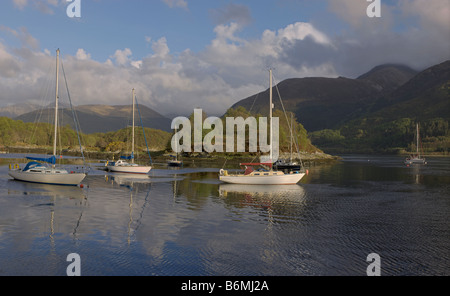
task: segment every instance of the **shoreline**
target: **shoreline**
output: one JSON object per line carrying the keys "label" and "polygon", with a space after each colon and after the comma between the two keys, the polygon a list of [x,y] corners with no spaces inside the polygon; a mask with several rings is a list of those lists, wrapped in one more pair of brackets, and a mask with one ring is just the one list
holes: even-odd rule
{"label": "shoreline", "polygon": [[[207,160],[241,160],[255,158],[259,159],[259,155],[252,153],[217,153],[195,152],[187,153],[181,153],[181,158],[188,160],[198,160],[202,159]],[[314,161],[321,162],[336,161],[341,159],[341,157],[320,152],[302,152],[293,154],[293,161],[299,161],[299,154],[301,161]],[[0,151],[1,154],[27,153],[32,154],[51,154],[53,150],[49,147],[5,147],[5,150]],[[84,153],[86,159],[98,161],[116,159],[124,153],[120,152],[106,152],[85,150]],[[150,151],[151,159],[165,159],[170,157],[174,153],[166,150],[161,151]],[[81,157],[80,151],[71,149],[63,149],[62,152],[65,156]],[[142,161],[148,160],[148,156],[147,152],[137,152],[138,159]],[[290,153],[286,152],[281,152],[278,159],[290,159]]]}

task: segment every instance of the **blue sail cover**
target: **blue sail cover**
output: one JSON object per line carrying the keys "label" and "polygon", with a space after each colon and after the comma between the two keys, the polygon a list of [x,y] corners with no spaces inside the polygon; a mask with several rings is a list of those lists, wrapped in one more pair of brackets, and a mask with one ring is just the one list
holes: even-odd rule
{"label": "blue sail cover", "polygon": [[129,160],[134,159],[134,153],[133,153],[129,156],[122,156],[119,158]]}
{"label": "blue sail cover", "polygon": [[32,160],[40,161],[49,163],[54,164],[56,163],[56,158],[57,157],[53,156],[48,158],[30,157],[26,157],[27,159]]}

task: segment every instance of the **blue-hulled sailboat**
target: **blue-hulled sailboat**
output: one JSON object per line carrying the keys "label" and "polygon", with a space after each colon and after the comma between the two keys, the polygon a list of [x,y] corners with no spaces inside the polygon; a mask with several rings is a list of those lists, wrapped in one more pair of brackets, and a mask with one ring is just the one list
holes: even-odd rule
{"label": "blue-hulled sailboat", "polygon": [[50,157],[27,157],[28,160],[32,160],[22,169],[14,169],[9,171],[9,175],[16,180],[28,182],[58,185],[70,185],[75,186],[81,183],[82,180],[86,177],[86,173],[80,173],[68,172],[67,170],[60,168],[56,168],[56,154],[57,138],[58,116],[58,87],[59,65],[59,56],[60,52],[59,48],[56,52],[56,87],[55,110],[55,123],[54,140],[53,155]]}

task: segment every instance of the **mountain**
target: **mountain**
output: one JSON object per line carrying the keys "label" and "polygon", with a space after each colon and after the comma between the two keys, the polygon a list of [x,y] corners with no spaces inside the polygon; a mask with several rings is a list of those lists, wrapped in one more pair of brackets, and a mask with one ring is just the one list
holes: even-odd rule
{"label": "mountain", "polygon": [[[335,78],[323,78],[319,77],[297,78],[288,79],[281,82],[276,86],[283,102],[285,109],[294,112],[298,119],[308,131],[315,131],[330,128],[335,128],[345,122],[358,117],[361,113],[365,112],[377,102],[386,93],[401,86],[414,76],[417,72],[405,66],[388,64],[377,67],[355,79],[341,77]],[[269,90],[265,91],[242,100],[233,105],[232,108],[242,106],[251,111],[265,115],[268,113]],[[274,100],[275,108],[282,109],[276,88],[274,94]]]}
{"label": "mountain", "polygon": [[4,107],[0,107],[0,117],[5,117],[14,118],[21,115],[26,113],[31,112],[39,108],[39,106],[34,104],[24,103],[22,104],[17,104],[9,106]]}
{"label": "mountain", "polygon": [[403,117],[415,118],[419,121],[422,121],[437,117],[450,119],[450,60],[444,62],[426,69],[416,75],[404,84],[399,87],[382,98],[386,106],[367,115],[370,117],[381,117],[387,120],[392,120]]}
{"label": "mountain", "polygon": [[[277,93],[280,93],[286,110],[294,112],[299,122],[308,130],[312,143],[328,153],[344,152],[393,152],[413,148],[410,144],[413,140],[416,123],[420,123],[424,147],[430,152],[450,152],[450,61],[446,61],[419,72],[402,65],[387,64],[378,66],[355,79],[343,78],[319,78],[321,77],[287,79],[279,83],[274,90],[274,100],[275,108],[282,109]],[[260,93],[237,102],[233,107],[244,106],[247,110],[267,116],[269,90]]]}
{"label": "mountain", "polygon": [[357,151],[371,152],[375,151],[382,152],[411,151],[416,149],[413,143],[416,123],[420,124],[422,147],[426,152],[450,153],[450,130],[449,126],[450,116],[450,61],[446,61],[440,64],[431,67],[419,73],[395,90],[380,97],[368,112],[333,129],[318,131],[311,134],[312,142],[327,152],[336,151],[353,152]]}
{"label": "mountain", "polygon": [[418,72],[408,67],[403,65],[393,64],[385,64],[376,67],[366,73],[362,75],[357,78],[359,80],[363,80],[370,81],[376,84],[381,90],[385,92],[389,92],[393,91],[399,87],[407,82],[418,73]]}
{"label": "mountain", "polygon": [[[102,133],[121,129],[131,125],[132,117],[132,105],[118,105],[114,106],[104,105],[81,105],[74,108],[81,127],[81,131],[88,134],[100,132]],[[165,131],[170,131],[171,120],[148,107],[140,105],[139,108],[144,127],[159,129]],[[36,110],[19,116],[14,119],[26,122],[51,122],[54,117],[54,109],[49,108],[41,110]],[[62,125],[69,125],[73,127],[73,120],[72,111],[67,108],[62,108],[59,114],[61,120],[62,117]],[[140,121],[138,113],[136,111],[135,120],[135,124],[140,126]]]}

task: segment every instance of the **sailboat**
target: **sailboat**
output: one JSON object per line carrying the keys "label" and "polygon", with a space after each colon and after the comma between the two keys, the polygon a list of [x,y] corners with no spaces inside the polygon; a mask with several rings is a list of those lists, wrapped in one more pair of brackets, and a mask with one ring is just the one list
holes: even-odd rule
{"label": "sailboat", "polygon": [[425,158],[422,158],[420,154],[419,147],[419,136],[420,138],[419,131],[419,124],[416,124],[416,154],[412,154],[408,157],[406,158],[405,163],[406,164],[408,165],[413,164],[426,164]]}
{"label": "sailboat", "polygon": [[18,168],[9,171],[9,175],[16,180],[35,183],[39,183],[57,185],[68,185],[75,186],[81,183],[82,180],[86,177],[86,173],[79,173],[69,172],[64,169],[55,167],[56,161],[57,134],[58,126],[58,106],[59,92],[58,88],[59,78],[59,59],[60,51],[59,48],[56,52],[56,84],[55,107],[54,139],[53,154],[51,157],[27,157],[27,159],[32,160],[22,169]]}
{"label": "sailboat", "polygon": [[[107,162],[106,166],[108,171],[122,173],[147,174],[151,170],[152,166],[139,165],[134,163],[134,159],[135,125],[135,89],[132,89],[132,150],[130,156],[121,156],[120,160],[113,162]],[[127,161],[129,159],[131,163]]]}
{"label": "sailboat", "polygon": [[[302,179],[305,174],[298,171],[286,173],[279,171],[274,171],[272,157],[273,152],[272,137],[272,111],[273,107],[272,100],[272,71],[270,68],[269,73],[269,81],[270,86],[269,90],[270,94],[269,96],[270,100],[269,109],[270,131],[270,153],[269,162],[263,163],[241,163],[240,165],[245,167],[245,173],[229,174],[227,170],[220,169],[219,173],[219,179],[225,183],[238,184],[270,185],[275,185],[296,184]],[[253,166],[265,166],[270,168],[268,169],[261,169],[255,170]]]}

